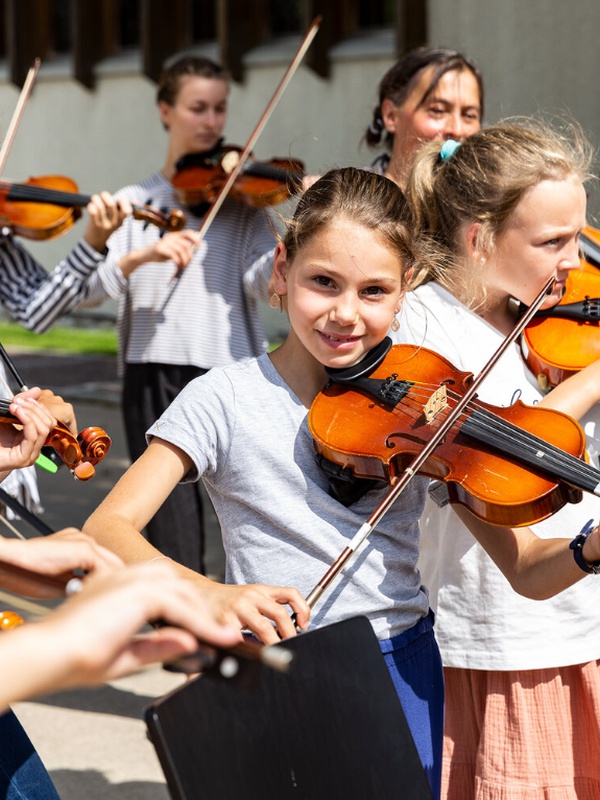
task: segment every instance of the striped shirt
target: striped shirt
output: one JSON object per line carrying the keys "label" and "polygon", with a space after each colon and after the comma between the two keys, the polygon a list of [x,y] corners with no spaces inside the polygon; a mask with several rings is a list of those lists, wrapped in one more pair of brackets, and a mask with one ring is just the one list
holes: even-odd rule
{"label": "striped shirt", "polygon": [[82,239],[62,262],[49,273],[8,232],[3,231],[0,237],[0,302],[13,318],[25,327],[38,333],[44,332],[58,319],[80,304],[95,305],[107,297],[100,282],[90,283],[89,279],[104,257]]}
{"label": "striped shirt", "polygon": [[[108,294],[119,302],[118,325],[120,368],[126,363],[154,363],[188,365],[206,369],[265,352],[267,344],[258,303],[267,300],[267,288],[272,269],[274,237],[265,212],[227,199],[218,212],[187,268],[176,279],[174,264],[170,262],[143,264],[125,280],[118,266],[120,259],[130,251],[148,247],[162,234],[156,226],[147,226],[129,216],[108,242],[109,254],[92,280],[100,280]],[[179,208],[185,212],[188,229],[198,229],[201,220],[180,206],[175,199],[172,185],[159,172],[141,183],[126,187],[114,195],[139,204],[150,204],[159,209]]]}

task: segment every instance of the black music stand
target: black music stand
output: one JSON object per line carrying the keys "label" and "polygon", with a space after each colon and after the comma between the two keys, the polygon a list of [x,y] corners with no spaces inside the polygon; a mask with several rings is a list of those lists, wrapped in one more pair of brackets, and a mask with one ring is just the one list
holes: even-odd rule
{"label": "black music stand", "polygon": [[410,732],[374,633],[366,617],[358,617],[297,636],[283,644],[296,654],[288,672],[283,674],[261,664],[254,686],[237,685],[211,670],[150,704],[144,711],[149,737],[156,750],[173,800],[324,800],[329,797],[354,800],[432,800],[432,796]]}

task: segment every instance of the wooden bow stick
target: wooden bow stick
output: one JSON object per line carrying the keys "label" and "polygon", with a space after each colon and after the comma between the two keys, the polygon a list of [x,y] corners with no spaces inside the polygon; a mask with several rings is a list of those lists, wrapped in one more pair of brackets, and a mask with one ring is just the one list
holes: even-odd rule
{"label": "wooden bow stick", "polygon": [[0,177],[4,171],[5,165],[26,104],[28,100],[41,63],[40,59],[36,58],[32,66],[29,70],[18,100],[10,123],[4,138],[0,152]]}
{"label": "wooden bow stick", "polygon": [[319,28],[322,18],[318,16],[312,23],[296,53],[259,120],[247,141],[241,153],[237,162],[227,177],[198,230],[201,235],[205,234],[244,166],[254,146],[278,102],[305,55]]}

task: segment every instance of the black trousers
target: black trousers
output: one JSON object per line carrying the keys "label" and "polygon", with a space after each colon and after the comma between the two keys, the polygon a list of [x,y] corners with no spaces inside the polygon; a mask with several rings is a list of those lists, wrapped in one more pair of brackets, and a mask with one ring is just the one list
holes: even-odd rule
{"label": "black trousers", "polygon": [[[193,366],[149,363],[126,365],[123,388],[122,406],[126,435],[130,458],[135,461],[147,448],[145,436],[146,431],[158,418],[188,382],[207,371]],[[202,498],[199,482],[177,486],[146,527],[145,534],[149,542],[163,553],[178,562],[198,572],[205,573],[204,555],[205,543]]]}

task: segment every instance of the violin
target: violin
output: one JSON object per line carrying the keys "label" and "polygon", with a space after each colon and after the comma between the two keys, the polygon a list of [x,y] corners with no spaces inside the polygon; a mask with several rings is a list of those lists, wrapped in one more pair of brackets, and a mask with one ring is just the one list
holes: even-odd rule
{"label": "violin", "polygon": [[[95,465],[105,457],[110,448],[111,440],[108,434],[101,427],[88,427],[75,436],[64,423],[57,421],[54,428],[50,431],[46,439],[45,446],[53,449],[78,480],[85,481],[91,479],[95,473]],[[9,411],[10,400],[0,400],[0,424],[21,425],[20,420]]]}
{"label": "violin", "polygon": [[[81,208],[86,206],[91,200],[91,196],[77,193],[77,184],[68,177],[56,175],[31,177],[25,183],[13,183],[0,180],[0,226],[9,227],[14,234],[33,240],[47,240],[57,237],[69,229],[81,216]],[[167,214],[148,205],[133,205],[133,218],[158,226],[163,230],[169,232],[181,230],[185,224],[185,215],[180,211],[175,209]]]}
{"label": "violin", "polygon": [[600,269],[600,229],[594,228],[590,226],[586,226],[580,234],[580,247],[582,255],[581,261],[581,265],[583,269],[594,272]]}
{"label": "violin", "polygon": [[524,329],[520,342],[521,352],[526,363],[537,379],[542,392],[548,390],[600,358],[600,272],[593,268],[570,271],[566,281],[564,293],[558,304],[548,309],[539,311]]}
{"label": "violin", "polygon": [[[229,175],[239,162],[242,148],[229,145],[220,145],[206,153],[194,153],[183,156],[177,163],[175,173],[171,181],[174,187],[176,195],[182,205],[192,209],[212,204],[218,196]],[[304,174],[304,166],[301,161],[288,159],[274,159],[264,162],[249,159],[244,164],[229,193],[229,197],[241,203],[257,208],[262,208],[280,203],[286,200],[301,187],[301,181]]]}
{"label": "violin", "polygon": [[[497,407],[477,400],[468,404],[418,472],[446,483],[450,501],[467,507],[475,516],[492,524],[515,527],[532,524],[552,515],[567,503],[579,502],[583,490],[600,495],[600,472],[585,462],[585,436],[579,423],[562,412],[538,406],[528,406],[519,401],[508,407]],[[308,422],[317,453],[355,476],[387,482],[392,488],[429,442],[473,382],[473,374],[457,370],[447,359],[425,348],[412,345],[391,345],[388,338],[370,356],[370,363],[340,370],[328,369],[329,381],[310,406]]]}

